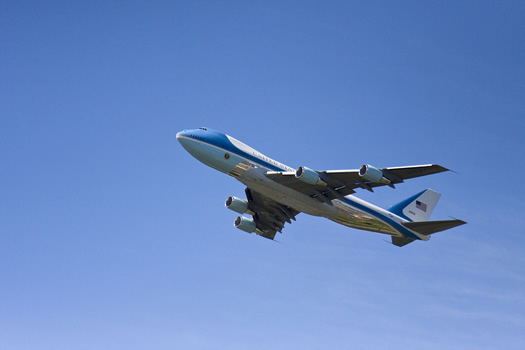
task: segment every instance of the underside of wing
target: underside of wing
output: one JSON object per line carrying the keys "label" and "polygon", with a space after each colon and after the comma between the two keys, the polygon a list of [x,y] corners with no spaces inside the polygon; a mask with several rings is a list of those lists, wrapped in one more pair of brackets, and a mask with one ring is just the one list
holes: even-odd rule
{"label": "underside of wing", "polygon": [[393,181],[402,182],[406,179],[408,179],[439,173],[448,171],[450,170],[446,168],[437,164],[427,164],[429,165],[423,165],[411,166],[399,167],[383,168],[381,169],[387,176],[391,176]]}
{"label": "underside of wing", "polygon": [[373,192],[373,188],[386,185],[392,187],[396,184],[402,183],[407,179],[448,171],[448,169],[436,164],[403,167],[377,168],[367,165],[363,165],[360,169],[344,170],[315,171],[302,167],[300,174],[305,174],[311,176],[298,176],[299,170],[296,172],[269,172],[265,175],[272,180],[309,196],[313,197],[317,197],[323,200],[330,200],[348,195],[354,193],[356,188],[364,189]]}
{"label": "underside of wing", "polygon": [[360,188],[370,190],[375,187],[383,186],[387,185],[392,187],[396,184],[403,183],[404,180],[433,174],[448,171],[448,169],[436,164],[431,164],[427,165],[423,165],[399,167],[381,168],[375,168],[369,165],[364,165],[358,170],[336,170],[320,172],[333,181],[337,181],[353,189]]}
{"label": "underside of wing", "polygon": [[273,240],[277,232],[281,232],[286,222],[291,223],[299,212],[289,207],[283,205],[249,188],[245,188],[246,196],[248,200],[248,209],[252,212],[253,219],[256,225],[257,231],[258,234],[266,238]]}

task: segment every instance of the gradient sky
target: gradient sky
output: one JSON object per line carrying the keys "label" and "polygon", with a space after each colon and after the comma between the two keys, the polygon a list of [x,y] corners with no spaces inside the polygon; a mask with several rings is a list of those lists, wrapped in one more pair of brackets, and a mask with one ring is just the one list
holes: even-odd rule
{"label": "gradient sky", "polygon": [[[525,349],[525,164],[525,3],[518,1],[361,2],[339,1],[1,1],[0,14],[0,349]],[[218,129],[292,167],[303,165],[316,169],[355,169],[365,162],[380,167],[437,163],[457,171],[409,181],[395,189],[381,188],[372,193],[358,192],[359,197],[386,208],[428,187],[443,194],[431,219],[461,218],[468,224],[401,248],[383,242],[388,236],[351,229],[303,213],[277,237],[281,245],[233,228],[235,214],[223,206],[228,195],[244,196],[244,185],[196,161],[175,141],[177,131],[202,126]]]}

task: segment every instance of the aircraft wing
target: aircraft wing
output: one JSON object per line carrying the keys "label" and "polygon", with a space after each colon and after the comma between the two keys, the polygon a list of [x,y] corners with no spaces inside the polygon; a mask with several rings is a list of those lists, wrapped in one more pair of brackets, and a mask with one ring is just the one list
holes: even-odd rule
{"label": "aircraft wing", "polygon": [[291,223],[291,220],[296,220],[295,217],[299,212],[289,207],[283,205],[249,188],[245,188],[246,196],[248,200],[248,209],[253,213],[252,215],[255,223],[258,230],[255,232],[264,237],[273,240],[277,232],[281,232],[284,226],[285,222]]}
{"label": "aircraft wing", "polygon": [[336,198],[342,199],[342,197],[356,192],[353,189],[360,188],[373,192],[373,188],[387,185],[393,188],[395,184],[404,182],[404,180],[427,175],[448,171],[448,169],[436,164],[430,164],[428,165],[421,165],[401,167],[379,168],[383,177],[389,181],[376,182],[368,180],[363,177],[359,174],[360,169],[344,170],[314,171],[319,175],[320,182],[313,184],[308,183],[296,177],[296,172],[267,172],[266,176],[272,180],[286,186],[312,197],[317,197],[323,200],[330,200]]}

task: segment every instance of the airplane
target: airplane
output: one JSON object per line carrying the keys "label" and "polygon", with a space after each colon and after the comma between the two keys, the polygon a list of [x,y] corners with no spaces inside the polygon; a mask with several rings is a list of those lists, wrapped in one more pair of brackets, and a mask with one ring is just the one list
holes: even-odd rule
{"label": "airplane", "polygon": [[[408,179],[448,171],[448,169],[436,164],[421,165],[401,167],[377,168],[367,164],[362,165],[359,169],[318,171],[302,166],[295,169],[272,159],[230,136],[215,130],[203,127],[179,132],[176,137],[185,150],[198,160],[208,166],[233,177],[245,185],[246,200],[231,195],[225,202],[226,207],[240,214],[234,221],[234,226],[240,230],[274,240],[277,232],[282,232],[285,223],[291,223],[300,212],[315,216],[324,217],[348,227],[391,235],[391,243],[400,247],[418,240],[427,241],[432,234],[465,224],[467,222],[457,219],[433,221],[428,220],[441,195],[429,188],[418,193],[386,210],[353,196],[354,190],[358,188],[373,192],[375,187],[388,186],[393,188]],[[249,214],[250,218],[241,214]]]}

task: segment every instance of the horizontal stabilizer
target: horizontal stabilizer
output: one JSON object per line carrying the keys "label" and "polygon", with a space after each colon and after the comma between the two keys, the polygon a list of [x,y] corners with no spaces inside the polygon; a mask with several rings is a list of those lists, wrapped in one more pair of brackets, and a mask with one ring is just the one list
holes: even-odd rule
{"label": "horizontal stabilizer", "polygon": [[424,235],[428,235],[462,225],[467,223],[466,222],[458,219],[452,220],[429,221],[413,222],[403,222],[403,226],[407,227],[409,229],[417,232]]}
{"label": "horizontal stabilizer", "polygon": [[414,239],[402,237],[398,237],[392,236],[392,244],[401,247],[410,243],[414,241]]}

